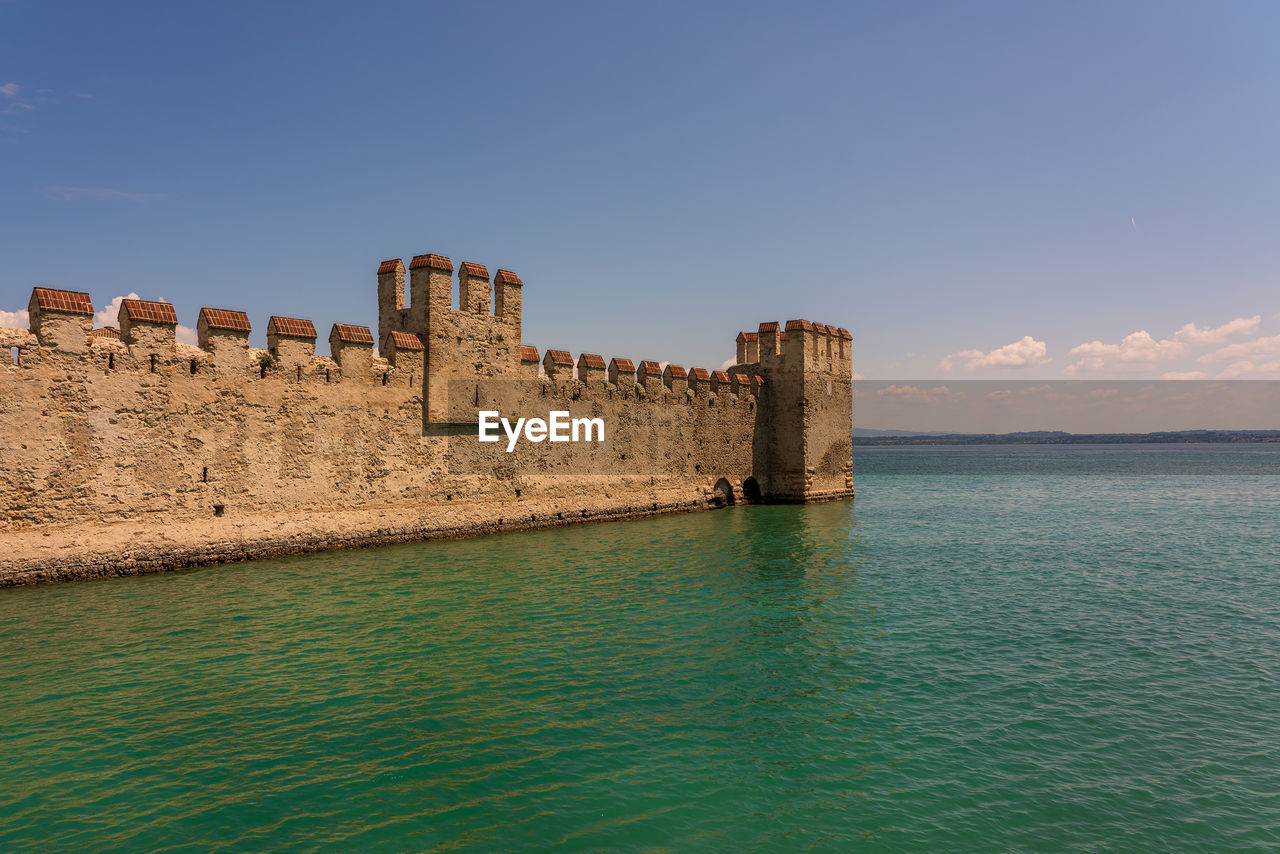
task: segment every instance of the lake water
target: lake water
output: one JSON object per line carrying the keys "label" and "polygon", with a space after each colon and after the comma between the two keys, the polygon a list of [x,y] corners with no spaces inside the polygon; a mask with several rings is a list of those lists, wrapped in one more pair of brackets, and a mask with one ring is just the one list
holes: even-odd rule
{"label": "lake water", "polygon": [[855,448],[856,501],[803,507],[742,507],[716,512],[240,564],[166,575],[0,591],[0,850],[169,851],[502,851],[543,849],[654,851],[1275,851],[1280,834],[1280,445]]}

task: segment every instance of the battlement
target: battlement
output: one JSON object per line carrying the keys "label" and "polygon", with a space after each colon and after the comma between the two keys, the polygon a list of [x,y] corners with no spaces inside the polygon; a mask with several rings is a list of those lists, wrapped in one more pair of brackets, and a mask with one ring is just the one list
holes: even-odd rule
{"label": "battlement", "polygon": [[822,374],[834,379],[852,380],[852,336],[847,330],[803,319],[794,319],[786,322],[785,327],[774,321],[761,323],[756,332],[740,332],[737,337],[736,365],[759,365],[764,372],[786,371]]}
{"label": "battlement", "polygon": [[[342,481],[367,468],[393,494],[397,482],[416,486],[393,500],[423,501],[458,461],[443,454],[450,448],[467,448],[482,408],[536,416],[557,408],[607,421],[610,440],[594,449],[535,448],[511,456],[488,445],[465,451],[471,486],[449,486],[456,492],[484,488],[509,497],[508,484],[531,476],[646,474],[632,486],[614,486],[623,494],[664,477],[717,502],[752,496],[779,501],[803,501],[851,494],[852,336],[843,328],[807,320],[769,321],[737,334],[735,363],[726,370],[558,348],[539,349],[522,341],[523,280],[515,272],[433,253],[382,261],[376,271],[378,327],[338,321],[328,328],[328,356],[317,354],[317,326],[310,318],[275,314],[258,327],[242,309],[203,307],[194,315],[197,346],[179,342],[186,311],[165,302],[129,298],[121,303],[118,328],[93,328],[94,306],[87,292],[34,288],[29,305],[31,330],[0,330],[14,357],[0,367],[0,389],[25,407],[19,418],[46,418],[50,443],[59,441],[58,409],[42,403],[55,383],[83,383],[97,408],[131,424],[168,425],[176,432],[161,445],[178,456],[200,446],[182,437],[197,434],[213,445],[247,433],[255,437],[226,451],[248,485],[254,465],[289,464],[333,486],[307,500],[345,495]],[[345,446],[378,448],[326,469]],[[266,350],[249,345],[254,328],[266,331]],[[140,494],[166,496],[173,488],[150,485]],[[146,459],[148,443],[138,438],[138,460]],[[282,468],[271,477],[292,482],[294,475]],[[170,406],[159,420],[149,414],[160,405]],[[116,430],[111,441],[135,447]],[[100,418],[84,429],[107,429]],[[327,424],[324,436],[306,425]],[[272,500],[269,489],[260,496],[265,508]],[[155,470],[139,461],[138,472]]]}

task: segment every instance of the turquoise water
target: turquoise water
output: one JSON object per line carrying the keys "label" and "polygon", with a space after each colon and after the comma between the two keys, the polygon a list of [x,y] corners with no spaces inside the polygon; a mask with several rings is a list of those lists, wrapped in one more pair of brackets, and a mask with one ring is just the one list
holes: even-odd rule
{"label": "turquoise water", "polygon": [[216,567],[169,575],[0,591],[0,850],[167,851],[502,851],[538,849],[656,851],[1275,851],[1280,829],[1280,446],[1037,448],[856,448],[857,501],[806,507],[760,507]]}

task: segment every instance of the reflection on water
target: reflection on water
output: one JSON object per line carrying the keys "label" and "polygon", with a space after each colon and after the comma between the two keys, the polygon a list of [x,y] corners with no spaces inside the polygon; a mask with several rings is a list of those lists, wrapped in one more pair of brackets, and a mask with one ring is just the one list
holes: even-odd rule
{"label": "reflection on water", "polygon": [[857,788],[844,782],[877,766],[857,746],[878,727],[876,692],[859,673],[876,613],[860,583],[852,507],[847,503],[810,508],[748,507],[713,513],[255,563],[165,576],[12,591],[3,596],[1,733],[8,774],[0,785],[0,804],[8,815],[0,841],[131,849],[233,842],[247,847],[324,845],[429,848],[460,838],[480,847],[643,844],[737,845],[793,832],[788,822],[857,801]]}

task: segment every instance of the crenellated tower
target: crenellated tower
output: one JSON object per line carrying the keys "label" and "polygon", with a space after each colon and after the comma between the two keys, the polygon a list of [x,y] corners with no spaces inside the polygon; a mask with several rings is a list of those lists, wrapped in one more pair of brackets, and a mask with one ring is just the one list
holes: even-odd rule
{"label": "crenellated tower", "polygon": [[790,320],[783,329],[775,322],[761,323],[757,332],[738,335],[738,365],[732,370],[764,381],[755,426],[754,466],[764,499],[773,501],[802,502],[852,496],[852,337],[847,330],[803,320]]}
{"label": "crenellated tower", "polygon": [[473,422],[475,409],[504,391],[503,386],[521,378],[521,280],[515,273],[499,269],[492,280],[485,265],[464,261],[457,270],[457,302],[454,306],[454,265],[450,258],[435,254],[416,255],[409,264],[408,302],[404,294],[405,268],[399,258],[383,262],[378,271],[379,330],[380,346],[384,351],[395,349],[402,358],[407,351],[393,339],[393,332],[414,335],[423,343],[424,399],[424,427]]}

